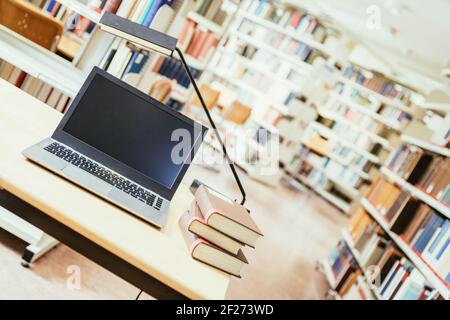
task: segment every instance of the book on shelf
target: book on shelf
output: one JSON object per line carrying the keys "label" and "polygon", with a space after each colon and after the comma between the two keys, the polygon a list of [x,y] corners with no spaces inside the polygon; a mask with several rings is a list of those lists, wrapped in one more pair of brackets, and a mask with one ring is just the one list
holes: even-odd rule
{"label": "book on shelf", "polygon": [[207,58],[209,52],[212,48],[216,47],[219,42],[218,37],[213,33],[205,29],[190,19],[186,19],[184,23],[183,27],[180,32],[178,43],[181,50],[188,55],[196,59],[201,61]]}
{"label": "book on shelf", "polygon": [[405,105],[409,105],[409,101],[411,94],[410,90],[394,82],[379,75],[374,74],[365,70],[349,65],[344,69],[343,76],[371,90],[389,98],[399,101],[405,104]]}
{"label": "book on shelf", "polygon": [[[177,83],[183,87],[188,88],[190,84],[190,81],[185,69],[180,60],[173,58],[160,56],[155,64],[152,70],[154,72],[164,76],[169,79],[173,79],[177,81]],[[191,67],[190,66],[190,70],[194,78],[199,78],[201,71]]]}
{"label": "book on shelf", "polygon": [[407,190],[402,190],[398,196],[391,197],[393,185],[383,179],[378,179],[374,184],[372,189],[366,197],[386,220],[388,226],[393,233],[401,237],[414,252],[422,259],[448,284],[450,279],[450,265],[448,261],[450,253],[450,248],[448,248],[448,242],[450,239],[449,222],[449,218],[434,210],[426,204],[412,197]]}
{"label": "book on shelf", "polygon": [[180,217],[179,224],[182,234],[188,248],[190,255],[195,259],[216,268],[236,277],[240,277],[242,268],[248,263],[242,251],[240,249],[237,254],[232,254],[206,241],[189,231],[189,225],[192,215],[187,211]]}
{"label": "book on shelf", "polygon": [[0,61],[0,77],[32,96],[61,112],[64,112],[72,99],[50,85],[26,73],[19,68],[12,65],[5,61]]}
{"label": "book on shelf", "polygon": [[379,177],[371,186],[368,191],[365,197],[376,209],[380,214],[384,216],[392,205],[395,200],[400,194],[401,190],[391,183]]}
{"label": "book on shelf", "polygon": [[123,73],[121,76],[122,80],[134,86],[138,84],[142,74],[144,67],[148,60],[149,56],[149,52],[144,50],[137,50],[133,51],[130,59],[127,64]]}
{"label": "book on shelf", "polygon": [[265,0],[254,0],[246,6],[245,11],[255,16],[270,22],[293,33],[300,35],[310,35],[316,41],[320,43],[324,42],[327,36],[327,30],[320,22],[317,18],[302,10],[289,8],[283,8],[283,7]]}
{"label": "book on shelf", "polygon": [[[370,279],[366,279],[366,283],[373,280],[373,285],[383,299],[404,300],[424,300],[429,298],[433,292],[433,288],[429,287],[422,273],[411,264],[405,257],[403,253],[398,250],[384,233],[382,229],[365,213],[364,210],[360,210],[357,217],[352,222],[351,229],[360,228],[363,220],[364,229],[355,236],[351,233],[357,251],[361,258],[365,255],[372,258],[370,264],[363,265],[362,269],[366,271],[371,268],[376,272],[372,274]],[[379,243],[380,239],[386,244],[382,247],[374,245],[374,239]]]}
{"label": "book on shelf", "polygon": [[392,152],[387,163],[387,168],[403,179],[407,182],[419,188],[431,196],[448,205],[449,204],[450,164],[450,159],[440,156],[432,154],[410,145],[402,144]]}
{"label": "book on shelf", "polygon": [[222,10],[222,6],[223,0],[208,1],[210,0],[198,0],[193,10],[193,11],[202,16],[206,19],[220,26],[224,23],[227,15],[226,11]]}

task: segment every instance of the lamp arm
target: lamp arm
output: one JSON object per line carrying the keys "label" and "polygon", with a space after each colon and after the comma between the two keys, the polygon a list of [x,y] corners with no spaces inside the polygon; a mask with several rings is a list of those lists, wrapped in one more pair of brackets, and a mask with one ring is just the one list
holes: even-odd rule
{"label": "lamp arm", "polygon": [[178,54],[191,82],[198,97],[205,113],[222,147],[222,150],[224,154],[225,158],[228,163],[237,184],[242,195],[241,205],[244,205],[246,200],[246,194],[233,163],[229,157],[224,143],[216,126],[212,118],[206,105],[199,89],[194,78],[191,73],[183,55],[181,50],[176,46],[175,50]]}

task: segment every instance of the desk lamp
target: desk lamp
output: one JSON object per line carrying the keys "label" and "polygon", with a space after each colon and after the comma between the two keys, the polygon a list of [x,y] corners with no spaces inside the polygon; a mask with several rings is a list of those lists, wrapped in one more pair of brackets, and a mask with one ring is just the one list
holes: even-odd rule
{"label": "desk lamp", "polygon": [[241,205],[244,205],[246,198],[246,194],[233,163],[229,157],[224,143],[206,105],[199,89],[180,49],[176,47],[177,39],[165,34],[116,15],[106,11],[102,16],[99,25],[100,29],[104,31],[125,39],[148,50],[152,50],[167,56],[172,57],[174,51],[177,52],[197,95],[204,111],[222,147],[225,158],[229,165],[240,191],[242,195]]}

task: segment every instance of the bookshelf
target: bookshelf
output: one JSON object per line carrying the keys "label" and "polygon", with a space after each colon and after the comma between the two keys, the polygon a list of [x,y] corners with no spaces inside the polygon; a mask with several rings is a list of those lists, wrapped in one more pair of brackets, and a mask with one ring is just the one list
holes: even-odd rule
{"label": "bookshelf", "polygon": [[324,274],[328,284],[329,284],[330,288],[334,289],[336,285],[336,279],[331,269],[330,264],[327,259],[322,259],[324,260],[320,260],[319,263],[322,268],[322,270]]}
{"label": "bookshelf", "polygon": [[390,238],[406,256],[419,270],[425,277],[442,296],[446,300],[450,299],[450,289],[429,265],[404,241],[397,235],[391,231],[387,223],[381,215],[373,206],[368,200],[363,198],[361,200],[361,204],[364,208],[383,229]]}
{"label": "bookshelf", "polygon": [[350,250],[358,266],[362,272],[363,276],[373,295],[375,299],[380,300],[382,300],[382,298],[378,291],[377,287],[370,282],[370,278],[368,274],[366,269],[361,261],[360,256],[360,254],[356,248],[355,248],[353,240],[351,236],[347,230],[342,228],[341,232],[341,236]]}
{"label": "bookshelf", "polygon": [[434,144],[421,139],[416,138],[412,136],[405,134],[404,134],[400,136],[401,140],[409,144],[412,144],[417,146],[425,150],[431,151],[431,152],[439,154],[446,157],[450,157],[450,149],[445,147]]}
{"label": "bookshelf", "polygon": [[88,7],[86,4],[76,0],[58,0],[58,2],[75,12],[87,18],[93,22],[97,23],[100,21],[101,15],[101,14]]}
{"label": "bookshelf", "polygon": [[259,98],[269,102],[269,104],[280,112],[281,114],[286,115],[288,114],[288,106],[284,105],[272,100],[269,93],[265,93],[260,91],[252,86],[248,84],[244,81],[233,77],[227,74],[229,70],[216,68],[217,69],[210,68],[209,71],[211,71],[214,75],[219,76],[224,80],[225,80],[232,85],[239,88],[243,89],[248,92]]}
{"label": "bookshelf", "polygon": [[288,62],[293,66],[291,67],[296,67],[306,71],[311,71],[313,66],[303,61],[299,60],[294,57],[276,49],[276,48],[254,39],[250,36],[238,31],[236,31],[230,34],[257,48],[266,51],[283,60]]}
{"label": "bookshelf", "polygon": [[13,65],[17,66],[27,73],[53,86],[71,97],[74,97],[82,85],[87,74],[85,74],[68,61],[49,51],[39,46],[27,39],[5,27],[0,24],[0,59],[4,60]]}
{"label": "bookshelf", "polygon": [[194,11],[190,11],[187,15],[187,18],[195,22],[199,25],[202,26],[216,34],[220,36],[224,33],[225,27],[226,26],[221,26],[205,17]]}
{"label": "bookshelf", "polygon": [[284,34],[293,39],[304,43],[313,48],[321,51],[331,57],[329,50],[324,44],[314,40],[309,36],[305,36],[291,31],[275,23],[262,18],[255,15],[247,12],[242,9],[238,11],[238,15],[244,18],[254,22],[265,27],[270,30],[274,30],[280,33]]}
{"label": "bookshelf", "polygon": [[400,131],[402,128],[401,124],[395,122],[389,119],[378,114],[378,113],[371,110],[341,95],[337,94],[334,92],[330,92],[329,94],[331,98],[332,98],[346,105],[352,109],[356,111],[366,115],[383,124],[395,130]]}
{"label": "bookshelf", "polygon": [[383,165],[380,171],[387,179],[393,182],[403,189],[408,190],[410,194],[419,199],[430,206],[450,219],[450,206],[440,201],[431,195],[428,194],[414,185],[412,185]]}
{"label": "bookshelf", "polygon": [[[378,74],[349,64],[335,79],[331,90],[325,91],[326,98],[324,100],[314,101],[319,118],[315,122],[311,122],[302,136],[301,143],[314,151],[313,144],[310,139],[315,139],[314,132],[318,133],[323,139],[321,143],[328,142],[324,146],[334,151],[323,150],[318,152],[330,159],[336,161],[359,174],[364,180],[362,185],[370,185],[371,180],[386,157],[400,141],[400,134],[404,131],[411,120],[421,113],[411,101],[419,96],[416,92]],[[363,163],[358,159],[358,166],[354,166],[348,159],[354,159],[356,154],[367,160],[363,167],[359,166]],[[334,154],[336,146],[341,146],[338,153],[351,151],[352,156],[341,157]],[[432,146],[434,151],[444,151],[440,147]],[[361,184],[356,188],[362,188]],[[405,134],[402,138],[407,139]]]}
{"label": "bookshelf", "polygon": [[[314,70],[316,60],[332,64],[331,51],[325,40],[337,33],[332,34],[318,22],[317,30],[324,32],[322,38],[312,31],[301,30],[292,25],[294,13],[301,12],[305,15],[304,22],[311,18],[315,23],[319,20],[304,10],[295,8],[273,1],[246,0],[241,2],[232,22],[224,35],[207,68],[200,80],[211,84],[217,82],[237,92],[236,97],[239,101],[252,108],[252,116],[245,126],[251,129],[256,124],[278,135],[282,141],[300,143],[299,139],[286,136],[282,131],[277,129],[281,119],[293,123],[297,121],[297,117],[289,102],[292,98],[301,94],[304,84],[309,78]],[[284,42],[303,48],[302,50],[310,50],[308,56],[302,56],[300,51],[285,50],[273,41],[267,40],[270,36],[282,38]],[[285,16],[285,22],[274,21],[270,15],[275,12]],[[318,191],[327,195],[334,203],[338,203],[324,188]],[[341,204],[341,208],[349,209]],[[265,8],[259,12],[259,7]],[[272,116],[275,112],[279,116]],[[276,61],[278,66],[273,65]]]}
{"label": "bookshelf", "polygon": [[378,100],[383,103],[393,106],[404,112],[409,113],[411,112],[410,108],[406,106],[402,103],[390,98],[383,95],[373,90],[353,81],[348,79],[344,77],[341,77],[340,80],[341,81],[353,88],[366,93],[373,96]]}
{"label": "bookshelf", "polygon": [[313,122],[310,126],[313,130],[317,132],[321,135],[331,140],[338,140],[342,144],[349,148],[358,153],[372,162],[376,164],[380,162],[378,157],[377,157],[363,149],[355,145],[350,141],[338,134],[331,130],[327,127],[317,122]]}
{"label": "bookshelf", "polygon": [[[357,199],[359,196],[359,191],[355,188],[346,184],[345,182],[340,181],[339,177],[338,177],[334,174],[326,170],[320,166],[309,163],[312,166],[324,175],[325,175],[328,180],[337,185],[338,185],[344,189],[346,193],[348,193],[351,198]],[[347,211],[348,207],[341,203],[334,200],[330,202],[336,202],[340,208],[344,210],[342,211]],[[323,196],[326,198],[331,198],[328,196]],[[306,159],[305,162],[309,162]],[[319,188],[319,190],[324,190],[320,188]]]}
{"label": "bookshelf", "polygon": [[300,182],[308,187],[316,193],[328,201],[344,213],[348,213],[350,207],[349,204],[335,196],[319,185],[296,173],[291,171],[288,169],[283,169],[287,174],[296,180],[300,181]]}
{"label": "bookshelf", "polygon": [[427,103],[419,104],[418,106],[421,108],[428,110],[432,110],[444,112],[450,112],[450,104],[446,103],[439,103],[435,102],[433,103],[429,102]]}
{"label": "bookshelf", "polygon": [[370,131],[359,126],[353,122],[338,114],[329,111],[324,108],[318,108],[318,112],[322,117],[346,124],[353,128],[361,133],[361,134],[366,135],[372,140],[375,142],[379,143],[384,147],[389,150],[390,150],[391,147],[388,140]]}

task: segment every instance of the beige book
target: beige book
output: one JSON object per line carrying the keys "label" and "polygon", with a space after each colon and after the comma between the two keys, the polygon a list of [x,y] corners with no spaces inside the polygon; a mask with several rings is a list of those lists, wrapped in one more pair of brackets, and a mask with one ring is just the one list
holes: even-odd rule
{"label": "beige book", "polygon": [[256,240],[262,235],[262,233],[253,220],[245,207],[227,198],[221,194],[203,185],[198,188],[195,194],[196,201],[204,217],[206,223],[215,229],[239,241],[252,247],[255,247]]}
{"label": "beige book", "polygon": [[237,277],[240,277],[241,270],[244,265],[248,263],[241,249],[237,255],[230,254],[218,247],[200,238],[196,235],[190,232],[188,229],[190,218],[189,210],[180,217],[179,224],[182,233],[191,256],[195,259]]}
{"label": "beige book", "polygon": [[207,224],[204,219],[203,215],[198,205],[194,199],[191,205],[189,212],[190,214],[190,218],[188,226],[188,230],[207,241],[233,254],[237,255],[239,251],[243,246],[243,244],[231,238],[219,231],[218,231]]}

